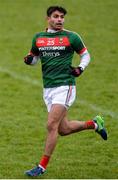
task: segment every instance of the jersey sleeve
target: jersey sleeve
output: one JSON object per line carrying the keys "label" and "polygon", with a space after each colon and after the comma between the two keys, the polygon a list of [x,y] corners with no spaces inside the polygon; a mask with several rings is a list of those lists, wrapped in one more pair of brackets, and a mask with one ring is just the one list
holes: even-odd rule
{"label": "jersey sleeve", "polygon": [[30,51],[30,55],[31,54],[35,56],[39,56],[39,50],[37,46],[36,47],[36,42],[37,36],[36,34],[33,38],[32,42],[32,46]]}
{"label": "jersey sleeve", "polygon": [[87,49],[84,43],[83,42],[83,41],[80,36],[76,33],[73,33],[72,36],[72,46],[74,50],[75,51],[79,54],[82,55],[80,54],[85,53],[83,52],[87,50]]}

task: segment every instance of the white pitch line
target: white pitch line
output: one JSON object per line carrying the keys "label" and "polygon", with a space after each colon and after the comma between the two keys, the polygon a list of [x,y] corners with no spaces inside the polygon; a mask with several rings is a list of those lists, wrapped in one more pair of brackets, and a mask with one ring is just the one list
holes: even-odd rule
{"label": "white pitch line", "polygon": [[[15,72],[11,71],[8,69],[4,68],[0,66],[0,72],[2,73],[6,73],[12,77],[12,78],[20,80],[33,85],[43,88],[43,85],[40,83],[41,82],[35,79],[32,79],[27,76],[22,75],[24,76],[19,75]],[[90,108],[91,109],[99,113],[101,113],[105,115],[108,115],[115,119],[116,119],[118,118],[118,114],[115,112],[108,110],[106,110],[102,108],[97,106],[98,105],[92,104],[84,100],[79,99],[79,103]]]}
{"label": "white pitch line", "polygon": [[101,114],[101,113],[105,115],[108,115],[115,119],[117,119],[118,118],[118,114],[115,112],[108,110],[102,108],[97,106],[96,104],[92,104],[84,100],[81,100],[79,101],[80,103],[81,104],[88,107],[93,110]]}
{"label": "white pitch line", "polygon": [[43,87],[38,80],[29,78],[28,76],[24,76],[23,74],[23,76],[19,75],[18,74],[14,72],[9,70],[9,69],[4,68],[0,66],[0,72],[6,73],[7,74],[11,76],[12,78],[20,80],[28,83],[34,85],[41,87]]}

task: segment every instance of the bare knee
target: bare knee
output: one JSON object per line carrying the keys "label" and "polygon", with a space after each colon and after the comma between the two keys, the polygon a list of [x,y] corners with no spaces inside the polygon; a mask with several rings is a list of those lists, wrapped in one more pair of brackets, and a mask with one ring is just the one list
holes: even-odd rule
{"label": "bare knee", "polygon": [[48,132],[55,131],[57,131],[58,127],[58,123],[56,122],[54,118],[53,118],[49,120],[48,120],[47,124],[47,128]]}
{"label": "bare knee", "polygon": [[60,124],[58,130],[59,135],[64,136],[69,134],[70,132],[70,124],[67,118],[64,118],[62,122]]}

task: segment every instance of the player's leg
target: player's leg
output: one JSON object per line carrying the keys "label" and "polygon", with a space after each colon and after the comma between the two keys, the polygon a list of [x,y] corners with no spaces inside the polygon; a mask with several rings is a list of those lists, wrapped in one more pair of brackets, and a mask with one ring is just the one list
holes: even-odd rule
{"label": "player's leg", "polygon": [[57,104],[53,104],[50,111],[48,115],[47,130],[47,136],[45,148],[44,154],[48,156],[52,156],[51,155],[55,147],[57,140],[58,134],[58,130],[61,119],[63,119],[65,115],[66,111],[66,108],[62,105]]}
{"label": "player's leg", "polygon": [[106,140],[107,140],[107,133],[104,127],[104,121],[102,117],[101,116],[97,116],[91,120],[83,121],[79,121],[75,120],[69,121],[67,117],[67,116],[66,114],[62,120],[61,120],[58,131],[60,135],[64,136],[67,135],[77,132],[84,130],[93,129],[99,134],[100,134],[103,139]]}
{"label": "player's leg", "polygon": [[[95,129],[96,132],[101,135],[101,137],[105,140],[107,140],[107,133],[104,127],[104,121],[102,117],[100,116],[96,116],[96,117],[89,120],[82,121],[74,120],[69,121],[67,117],[67,115],[66,113],[63,119],[62,119],[60,123],[59,128],[58,130],[61,135],[68,135],[72,133],[78,132],[84,130],[91,129]],[[76,94],[76,90],[75,86],[69,86],[69,89],[67,95],[66,102],[65,104],[67,108],[71,106],[73,103],[75,99]],[[61,99],[61,96],[58,98]],[[62,100],[63,102],[63,99]]]}
{"label": "player's leg", "polygon": [[44,152],[44,154],[38,166],[32,169],[25,172],[27,175],[32,176],[36,176],[40,175],[44,173],[48,164],[50,157],[52,154],[56,145],[58,136],[58,129],[60,122],[64,117],[65,116],[66,108],[62,105],[57,104],[53,104],[51,107],[51,109],[49,113],[48,114],[47,131],[47,135],[45,147]]}
{"label": "player's leg", "polygon": [[88,129],[95,129],[96,125],[94,121],[93,120],[83,121],[73,120],[69,121],[67,117],[67,113],[62,120],[61,120],[58,131],[61,136],[62,134],[62,136],[71,134],[77,132]]}

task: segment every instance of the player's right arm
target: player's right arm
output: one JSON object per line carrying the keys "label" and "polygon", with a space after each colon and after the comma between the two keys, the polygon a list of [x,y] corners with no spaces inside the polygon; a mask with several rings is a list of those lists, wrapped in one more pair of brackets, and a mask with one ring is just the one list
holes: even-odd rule
{"label": "player's right arm", "polygon": [[39,50],[36,45],[36,39],[37,35],[35,35],[35,37],[33,39],[32,43],[32,47],[30,51],[27,56],[24,57],[24,62],[28,65],[32,65],[36,64],[39,58],[40,54],[39,55]]}

